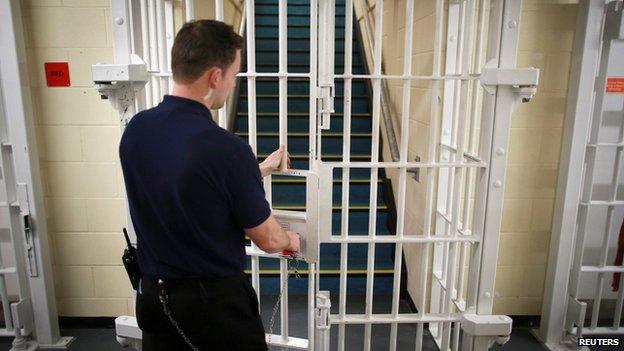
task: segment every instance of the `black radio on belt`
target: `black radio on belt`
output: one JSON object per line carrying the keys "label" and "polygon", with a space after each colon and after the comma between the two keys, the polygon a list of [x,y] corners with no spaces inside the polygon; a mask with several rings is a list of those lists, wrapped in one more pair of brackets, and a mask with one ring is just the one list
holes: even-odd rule
{"label": "black radio on belt", "polygon": [[122,261],[130,280],[132,286],[135,291],[139,288],[139,283],[142,276],[138,263],[136,251],[136,248],[131,244],[126,228],[123,228],[123,231],[127,245],[125,249],[122,257]]}

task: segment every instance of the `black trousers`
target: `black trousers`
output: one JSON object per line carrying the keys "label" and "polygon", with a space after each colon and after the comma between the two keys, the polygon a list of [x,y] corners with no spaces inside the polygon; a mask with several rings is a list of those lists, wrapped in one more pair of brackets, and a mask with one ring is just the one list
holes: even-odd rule
{"label": "black trousers", "polygon": [[[266,350],[265,334],[258,308],[258,298],[247,278],[242,274],[237,277],[167,280],[168,306],[172,316],[195,347],[201,350],[243,350],[247,351]],[[141,293],[136,296],[136,313],[139,326],[143,332],[143,351],[164,350],[170,351],[191,350],[173,326],[165,314],[159,298],[159,287],[156,279],[144,278],[141,283]]]}

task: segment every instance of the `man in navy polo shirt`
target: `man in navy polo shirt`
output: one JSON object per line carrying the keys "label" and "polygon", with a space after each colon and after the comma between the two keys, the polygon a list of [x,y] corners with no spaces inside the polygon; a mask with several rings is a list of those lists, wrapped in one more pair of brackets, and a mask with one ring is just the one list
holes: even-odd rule
{"label": "man in navy polo shirt", "polygon": [[281,147],[259,166],[249,145],[214,122],[210,111],[222,107],[229,93],[235,85],[235,76],[240,70],[242,39],[229,26],[217,21],[202,20],[186,23],[176,36],[171,54],[174,88],[157,107],[138,113],[127,126],[120,143],[120,156],[132,221],[137,235],[137,256],[143,276],[136,302],[137,319],[143,334],[143,350],[267,350],[264,331],[259,314],[257,296],[243,272],[245,265],[245,234],[265,252],[299,251],[299,239],[296,233],[284,231],[272,215],[263,190],[261,178],[279,166],[284,151]]}

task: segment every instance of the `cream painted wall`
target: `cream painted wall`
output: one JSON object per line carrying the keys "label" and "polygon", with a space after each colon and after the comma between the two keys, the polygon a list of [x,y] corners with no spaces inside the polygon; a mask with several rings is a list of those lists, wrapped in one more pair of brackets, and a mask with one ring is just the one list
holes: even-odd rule
{"label": "cream painted wall", "polygon": [[[540,311],[554,201],[554,194],[560,148],[572,44],[576,15],[576,6],[573,1],[553,1],[525,0],[523,4],[518,57],[518,67],[534,66],[541,70],[539,91],[530,103],[521,105],[514,114],[510,140],[508,168],[496,285],[494,312],[515,315],[539,315]],[[387,74],[402,74],[405,28],[405,0],[384,1],[383,18],[383,59]],[[409,161],[417,155],[426,161],[429,124],[431,90],[428,83],[412,83],[409,120]],[[433,36],[435,0],[415,1],[413,63],[413,73],[427,75],[432,73]],[[406,233],[421,235],[423,231],[423,213],[425,204],[426,174],[421,174],[420,182],[407,179]],[[405,248],[408,274],[408,289],[414,301],[418,301],[420,290],[418,286],[421,246],[409,245]],[[396,132],[399,138],[402,89],[400,81],[390,81],[389,85]],[[396,197],[397,175],[389,171]],[[390,159],[386,142],[383,157]],[[370,13],[374,14],[375,1],[370,2]]]}
{"label": "cream painted wall", "polygon": [[[29,67],[35,111],[46,209],[53,252],[54,277],[58,302],[59,316],[113,316],[133,314],[132,291],[120,260],[124,245],[121,229],[126,225],[125,206],[125,192],[117,154],[120,131],[118,115],[108,101],[100,99],[91,82],[91,65],[100,62],[113,62],[113,54],[109,0],[28,0],[23,2],[23,12]],[[44,62],[64,61],[69,63],[71,86],[66,88],[52,88],[45,85]],[[225,20],[238,26],[241,10],[238,0],[225,1]],[[183,19],[183,0],[175,0],[176,17],[179,25]],[[200,4],[197,8],[197,18],[208,17],[209,10]]]}

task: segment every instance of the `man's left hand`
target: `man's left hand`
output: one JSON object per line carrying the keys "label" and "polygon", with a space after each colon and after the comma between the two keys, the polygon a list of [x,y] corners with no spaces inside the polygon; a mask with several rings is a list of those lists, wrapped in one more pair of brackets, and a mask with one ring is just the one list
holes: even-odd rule
{"label": "man's left hand", "polygon": [[[281,144],[280,148],[272,153],[259,165],[262,176],[263,177],[270,175],[274,171],[279,170],[285,151],[285,147]],[[287,165],[286,167],[287,169],[291,167],[290,155],[287,152],[286,159]]]}

